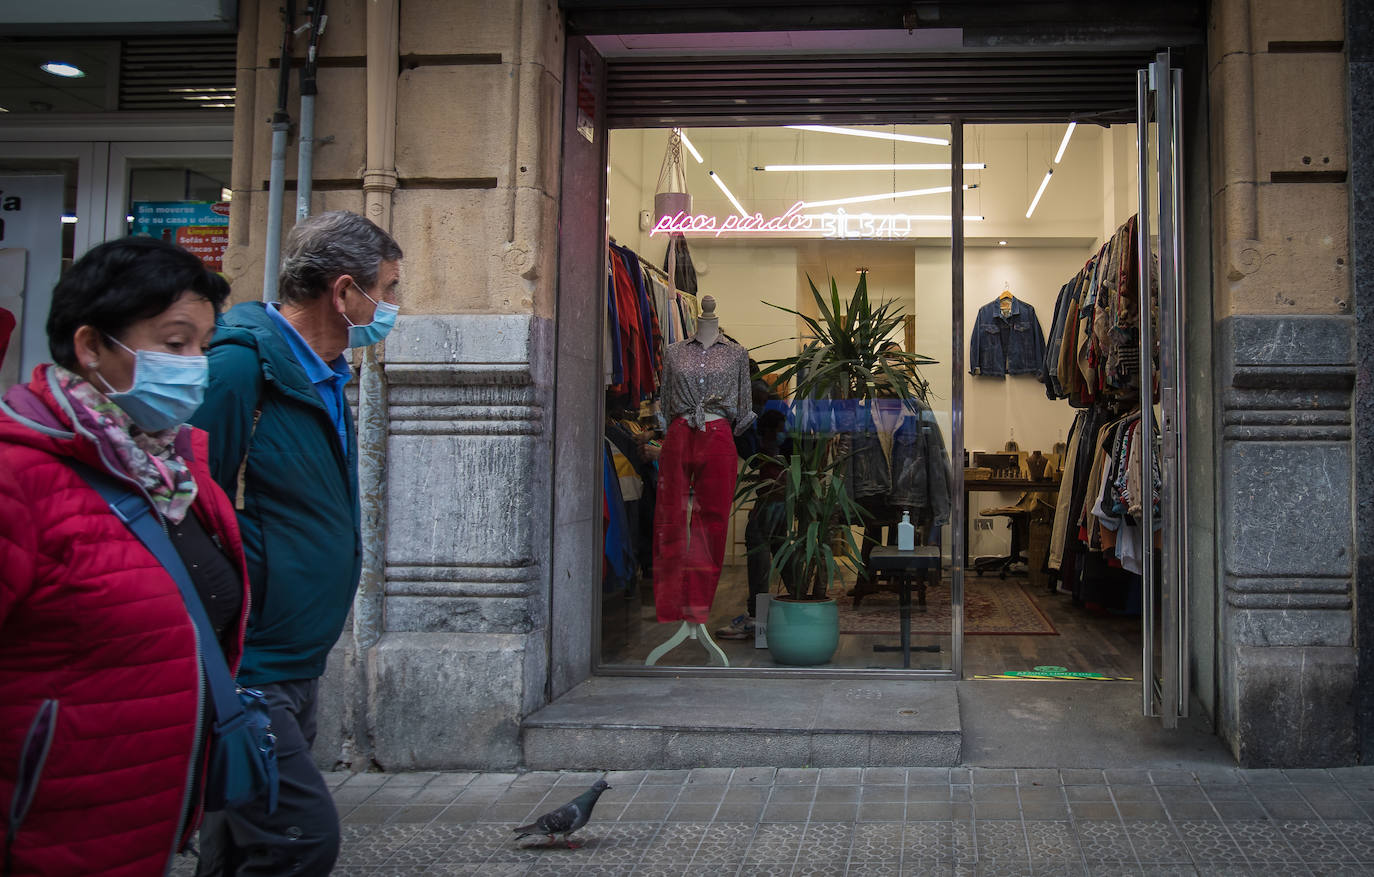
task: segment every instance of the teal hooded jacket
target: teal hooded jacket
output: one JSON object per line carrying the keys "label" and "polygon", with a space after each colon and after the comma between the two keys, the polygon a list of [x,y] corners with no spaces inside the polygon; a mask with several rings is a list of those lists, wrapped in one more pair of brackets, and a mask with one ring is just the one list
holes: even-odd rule
{"label": "teal hooded jacket", "polygon": [[340,635],[355,595],[361,567],[360,512],[358,492],[356,434],[351,411],[344,410],[348,439],[343,445],[319,394],[260,301],[237,304],[220,318],[209,356],[210,379],[204,400],[190,422],[210,433],[210,473],[236,504],[251,588],[251,606],[239,679],[246,686],[322,676],[328,654]]}

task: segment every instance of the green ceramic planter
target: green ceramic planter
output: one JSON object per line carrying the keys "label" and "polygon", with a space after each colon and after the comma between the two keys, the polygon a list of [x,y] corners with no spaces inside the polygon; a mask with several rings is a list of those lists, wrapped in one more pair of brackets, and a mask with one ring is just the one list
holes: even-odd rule
{"label": "green ceramic planter", "polygon": [[768,649],[776,663],[795,666],[812,666],[829,663],[838,647],[838,607],[835,600],[796,602],[775,597],[769,604],[767,635]]}

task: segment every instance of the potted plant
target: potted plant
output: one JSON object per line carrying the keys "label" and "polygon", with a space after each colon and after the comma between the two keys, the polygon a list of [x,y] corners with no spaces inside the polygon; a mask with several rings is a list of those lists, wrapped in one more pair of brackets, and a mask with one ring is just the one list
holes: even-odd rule
{"label": "potted plant", "polygon": [[796,355],[763,362],[761,371],[775,373],[778,383],[796,382],[788,429],[789,453],[773,461],[783,469],[778,486],[752,479],[741,481],[739,500],[757,499],[760,489],[771,489],[783,506],[783,531],[773,553],[770,576],[781,576],[784,592],[769,604],[768,644],[775,661],[796,666],[828,663],[838,646],[838,606],[829,593],[842,566],[853,568],[860,551],[851,528],[863,522],[864,512],[846,481],[845,465],[853,404],[880,394],[924,402],[929,389],[917,368],[934,360],[895,349],[891,339],[904,323],[900,307],[894,300],[874,306],[869,300],[865,275],[861,275],[852,297],[842,305],[836,281],[831,278],[828,298],[807,278],[819,315],[812,317],[786,307],[771,305],[802,320],[808,330]]}

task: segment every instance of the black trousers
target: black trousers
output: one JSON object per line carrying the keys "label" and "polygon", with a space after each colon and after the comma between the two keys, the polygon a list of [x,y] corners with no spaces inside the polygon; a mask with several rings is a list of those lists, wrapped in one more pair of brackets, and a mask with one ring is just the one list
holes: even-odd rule
{"label": "black trousers", "polygon": [[323,877],[331,872],[339,851],[340,825],[332,797],[310,753],[317,729],[315,714],[319,679],[271,683],[259,687],[268,701],[276,737],[280,781],[277,811],[268,815],[264,802],[254,802],[243,807],[206,814],[200,832],[201,857],[196,877],[276,877],[283,874],[298,877]]}

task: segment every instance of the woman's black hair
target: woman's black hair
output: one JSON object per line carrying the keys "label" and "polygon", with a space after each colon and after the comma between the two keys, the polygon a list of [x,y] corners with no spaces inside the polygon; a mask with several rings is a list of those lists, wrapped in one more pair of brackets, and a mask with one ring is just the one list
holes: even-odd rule
{"label": "woman's black hair", "polygon": [[171,243],[153,237],[131,236],[97,245],[76,261],[55,286],[46,327],[52,361],[70,369],[77,367],[73,337],[79,326],[90,325],[107,337],[119,337],[130,325],[166,311],[187,290],[210,302],[218,313],[229,295],[229,283],[207,268],[197,256]]}

